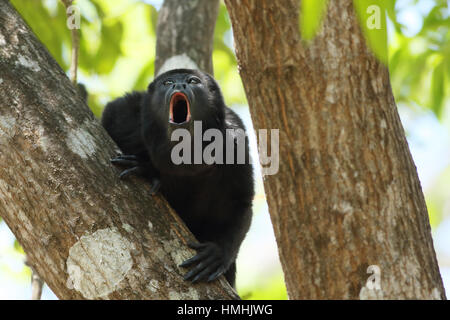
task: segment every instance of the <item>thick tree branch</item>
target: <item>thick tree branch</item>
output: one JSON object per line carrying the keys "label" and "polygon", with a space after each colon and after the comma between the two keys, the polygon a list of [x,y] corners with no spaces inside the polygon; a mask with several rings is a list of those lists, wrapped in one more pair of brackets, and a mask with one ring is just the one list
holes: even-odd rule
{"label": "thick tree branch", "polygon": [[388,69],[375,59],[366,45],[350,0],[329,0],[329,8],[321,31],[308,47],[299,38],[298,24],[299,0],[276,1],[270,0],[246,1],[226,0],[236,42],[236,51],[255,129],[280,129],[280,169],[278,174],[267,177],[264,182],[289,296],[293,299],[445,299],[445,294],[433,246],[426,206],[418,177],[398,114],[390,85]]}
{"label": "thick tree branch", "polygon": [[159,74],[168,70],[178,68],[199,69],[213,75],[213,70],[212,57],[214,29],[218,13],[220,2],[219,0],[192,0],[188,1],[172,0],[165,0],[158,17],[155,69],[155,74]]}
{"label": "thick tree branch", "polygon": [[185,246],[186,241],[193,238],[180,219],[160,196],[149,197],[149,184],[136,178],[125,182],[118,179],[118,171],[109,161],[118,151],[111,140],[87,106],[80,99],[68,78],[7,1],[0,1],[0,213],[27,253],[30,263],[60,299],[168,299],[232,299],[238,297],[224,279],[210,284],[191,284],[182,280],[182,275],[187,271],[177,266],[195,253]]}

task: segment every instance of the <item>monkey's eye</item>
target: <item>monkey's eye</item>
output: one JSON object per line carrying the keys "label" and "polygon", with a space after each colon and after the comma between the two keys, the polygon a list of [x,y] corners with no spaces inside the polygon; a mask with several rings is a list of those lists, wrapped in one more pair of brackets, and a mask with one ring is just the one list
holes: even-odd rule
{"label": "monkey's eye", "polygon": [[174,81],[170,80],[165,80],[163,83],[164,86],[166,86],[174,84]]}
{"label": "monkey's eye", "polygon": [[189,83],[187,84],[197,84],[201,82],[201,80],[197,77],[190,77],[187,82]]}

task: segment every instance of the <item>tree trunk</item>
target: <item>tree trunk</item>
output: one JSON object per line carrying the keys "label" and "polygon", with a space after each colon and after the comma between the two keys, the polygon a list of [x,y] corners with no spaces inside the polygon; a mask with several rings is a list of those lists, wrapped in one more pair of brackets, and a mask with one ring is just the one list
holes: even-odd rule
{"label": "tree trunk", "polygon": [[276,1],[270,0],[246,1],[226,0],[235,36],[237,56],[255,128],[280,128],[280,169],[278,174],[266,177],[264,184],[290,299],[446,299],[434,251],[426,206],[417,174],[397,111],[389,80],[388,69],[375,59],[366,46],[351,0],[330,0],[323,28],[309,46],[300,41],[298,26],[299,0]]}
{"label": "tree trunk", "polygon": [[7,1],[0,1],[0,213],[26,252],[30,263],[60,299],[235,299],[237,295],[224,279],[210,284],[191,284],[181,279],[186,270],[177,266],[196,252],[187,248],[186,242],[194,238],[161,196],[149,197],[149,183],[136,178],[125,181],[118,180],[119,170],[111,165],[109,159],[119,151],[93,114],[77,95],[68,78]]}
{"label": "tree trunk", "polygon": [[165,0],[158,16],[157,37],[155,68],[155,74],[160,74],[169,70],[178,68],[199,69],[212,75],[213,71],[212,57],[213,45],[214,29],[217,18],[220,2],[219,0],[192,0],[188,1],[172,0]]}

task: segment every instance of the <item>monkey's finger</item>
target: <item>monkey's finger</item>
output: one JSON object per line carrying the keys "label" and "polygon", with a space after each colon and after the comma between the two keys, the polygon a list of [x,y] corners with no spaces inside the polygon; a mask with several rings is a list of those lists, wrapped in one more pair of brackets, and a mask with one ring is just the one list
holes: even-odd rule
{"label": "monkey's finger", "polygon": [[142,168],[140,167],[132,167],[132,168],[125,170],[119,175],[119,178],[122,179],[132,174],[137,174],[142,173]]}
{"label": "monkey's finger", "polygon": [[214,262],[216,263],[211,264],[202,271],[196,276],[192,279],[193,284],[194,283],[201,280],[205,280],[208,276],[210,276],[213,271],[216,270],[220,263],[219,261]]}
{"label": "monkey's finger", "polygon": [[138,157],[136,155],[132,155],[118,154],[116,157],[116,159],[133,160],[134,160],[138,161]]}
{"label": "monkey's finger", "polygon": [[184,261],[184,262],[179,265],[181,267],[186,267],[190,266],[195,263],[204,260],[208,255],[209,257],[209,252],[205,251],[204,251],[197,254],[193,257]]}
{"label": "monkey's finger", "polygon": [[151,195],[153,195],[157,193],[159,191],[160,187],[160,180],[155,178],[151,181],[152,186],[150,192]]}
{"label": "monkey's finger", "polygon": [[114,158],[109,161],[114,164],[124,166],[135,167],[139,165],[139,162],[134,160],[130,160],[118,158]]}
{"label": "monkey's finger", "polygon": [[211,274],[207,280],[209,282],[213,281],[217,279],[219,277],[226,271],[223,265],[219,267],[215,273]]}
{"label": "monkey's finger", "polygon": [[214,257],[208,257],[206,260],[201,262],[191,270],[184,276],[184,280],[190,280],[192,279],[200,273],[206,268],[214,262]]}

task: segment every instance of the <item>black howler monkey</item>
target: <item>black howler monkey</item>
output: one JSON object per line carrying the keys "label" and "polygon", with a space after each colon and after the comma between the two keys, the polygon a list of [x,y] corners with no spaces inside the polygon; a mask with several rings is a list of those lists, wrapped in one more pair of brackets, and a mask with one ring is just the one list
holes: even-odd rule
{"label": "black howler monkey", "polygon": [[[150,84],[146,92],[133,92],[108,103],[102,115],[102,124],[124,153],[111,161],[115,164],[128,167],[120,176],[138,173],[149,179],[152,185],[152,192],[160,191],[194,234],[200,243],[190,243],[189,246],[197,251],[196,255],[182,263],[181,267],[192,267],[183,279],[194,281],[211,281],[223,274],[234,288],[236,267],[235,263],[239,248],[249,228],[252,214],[252,201],[254,194],[253,169],[249,160],[248,141],[244,138],[246,160],[244,164],[222,164],[218,163],[174,164],[171,158],[171,150],[177,142],[171,141],[171,134],[176,129],[183,128],[191,134],[193,140],[202,138],[197,136],[212,128],[217,129],[226,137],[228,129],[245,129],[241,119],[225,105],[219,86],[211,76],[198,70],[175,69],[158,76]],[[195,121],[201,121],[201,132],[194,130]],[[232,134],[233,143],[237,145],[240,141]],[[204,141],[200,139],[202,151],[206,145]]]}

